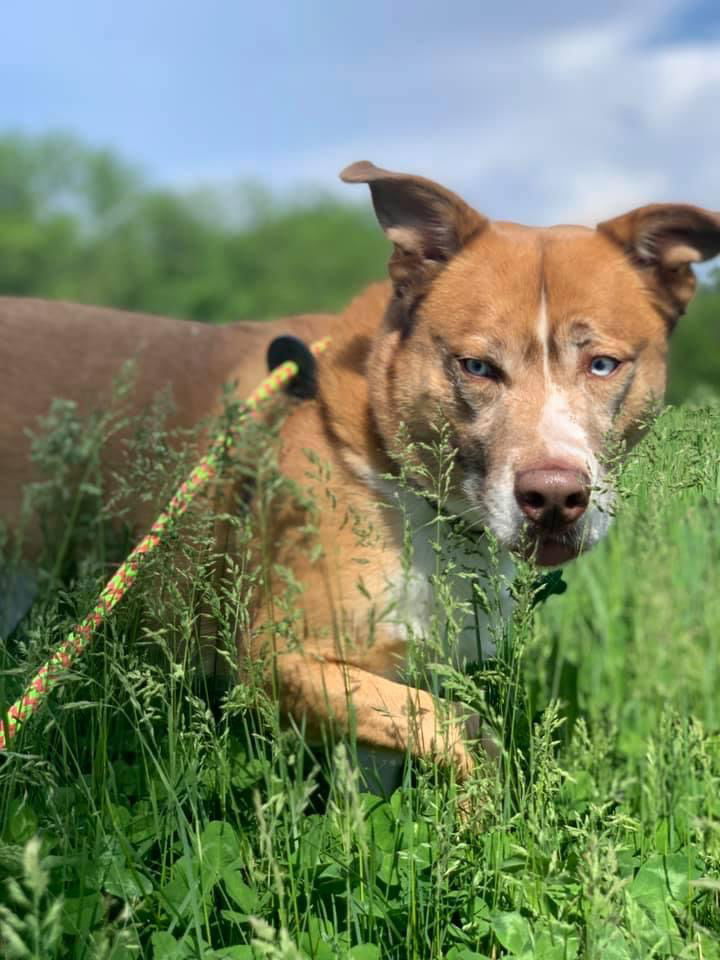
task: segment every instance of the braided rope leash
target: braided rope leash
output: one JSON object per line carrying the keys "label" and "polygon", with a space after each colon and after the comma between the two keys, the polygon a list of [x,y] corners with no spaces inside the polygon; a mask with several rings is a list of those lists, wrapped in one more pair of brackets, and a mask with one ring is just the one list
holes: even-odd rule
{"label": "braided rope leash", "polygon": [[[168,529],[187,509],[200,490],[217,474],[223,453],[234,433],[232,429],[219,435],[208,452],[178,489],[166,507],[153,524],[149,532],[136,546],[105,586],[91,612],[73,629],[47,662],[36,672],[23,694],[8,710],[6,718],[0,718],[0,751],[6,750],[22,724],[28,721],[39,709],[50,693],[70,670],[74,662],[87,648],[95,631],[107,618],[135,581],[143,559],[157,548]],[[301,372],[299,363],[289,359],[271,371],[245,401],[244,409],[252,413],[264,402]],[[313,343],[309,349],[315,357],[328,347],[331,338],[327,337]]]}

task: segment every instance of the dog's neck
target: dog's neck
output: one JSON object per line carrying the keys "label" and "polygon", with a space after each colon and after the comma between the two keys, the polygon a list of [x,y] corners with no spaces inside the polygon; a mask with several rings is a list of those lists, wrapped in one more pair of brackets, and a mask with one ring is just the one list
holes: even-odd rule
{"label": "dog's neck", "polygon": [[363,480],[367,482],[368,472],[378,476],[397,472],[397,467],[389,455],[372,408],[368,376],[370,363],[378,332],[382,324],[390,298],[390,286],[386,283],[379,283],[370,287],[354,300],[337,320],[330,349],[320,362],[320,374],[318,380],[318,405],[325,427],[338,446],[340,454],[348,467]]}

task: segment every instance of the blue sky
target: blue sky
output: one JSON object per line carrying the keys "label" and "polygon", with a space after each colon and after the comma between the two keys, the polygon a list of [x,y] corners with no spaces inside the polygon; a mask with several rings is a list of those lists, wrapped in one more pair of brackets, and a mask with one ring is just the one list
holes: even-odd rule
{"label": "blue sky", "polygon": [[583,6],[576,1],[493,3],[482,0],[362,0],[277,0],[273,3],[171,0],[32,0],[3,5],[4,44],[0,67],[0,129],[36,132],[63,128],[94,143],[113,146],[155,180],[185,186],[243,178],[259,180],[282,192],[310,183],[365,199],[363,192],[338,185],[337,173],[346,163],[359,159],[439,178],[490,215],[538,223],[572,220],[586,223],[649,200],[682,200],[720,209],[716,158],[720,152],[720,5],[716,1],[639,0]]}

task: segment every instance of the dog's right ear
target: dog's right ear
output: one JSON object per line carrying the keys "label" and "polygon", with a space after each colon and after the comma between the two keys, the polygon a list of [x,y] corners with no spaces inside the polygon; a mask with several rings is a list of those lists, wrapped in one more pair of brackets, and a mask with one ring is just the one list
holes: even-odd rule
{"label": "dog's right ear", "polygon": [[436,183],[418,176],[396,173],[381,169],[366,161],[360,161],[345,168],[339,176],[346,183],[368,183],[379,223],[395,247],[388,267],[397,297],[409,308],[426,292],[431,282],[448,261],[487,225],[487,219],[473,209],[455,194]]}
{"label": "dog's right ear", "polygon": [[655,295],[656,303],[666,319],[670,330],[685,311],[695,292],[697,282],[691,264],[708,260],[720,254],[720,213],[685,204],[666,203],[646,205],[615,218],[598,224],[597,230],[609,237],[624,251],[635,267],[644,272]]}

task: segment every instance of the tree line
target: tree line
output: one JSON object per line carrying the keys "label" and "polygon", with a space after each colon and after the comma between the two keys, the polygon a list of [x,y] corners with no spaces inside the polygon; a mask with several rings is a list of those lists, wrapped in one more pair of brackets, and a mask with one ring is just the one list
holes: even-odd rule
{"label": "tree line", "polygon": [[[107,150],[91,147],[70,136],[55,134],[35,138],[9,134],[0,137],[0,295],[36,296],[115,306],[213,322],[247,318],[263,319],[312,310],[337,310],[367,283],[384,276],[388,246],[367,207],[356,207],[316,190],[278,200],[257,184],[243,183],[181,191],[152,185],[136,167]],[[674,402],[720,390],[720,282],[706,284],[674,336],[669,397]]]}

